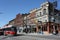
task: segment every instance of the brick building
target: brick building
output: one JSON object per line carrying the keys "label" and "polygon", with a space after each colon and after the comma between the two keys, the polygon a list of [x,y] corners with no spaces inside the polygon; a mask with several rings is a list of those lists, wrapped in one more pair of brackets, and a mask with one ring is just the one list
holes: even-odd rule
{"label": "brick building", "polygon": [[14,21],[16,26],[24,26],[24,17],[28,15],[29,14],[20,14],[20,13],[16,15],[15,21]]}
{"label": "brick building", "polygon": [[29,12],[30,14],[24,17],[25,23],[27,26],[26,27],[28,28],[28,32],[31,32],[29,33],[33,32],[32,33],[38,31],[37,30],[37,24],[38,24],[36,20],[36,15],[37,9],[35,8],[36,9],[32,10]]}
{"label": "brick building", "polygon": [[14,22],[15,26],[23,26],[23,19],[22,14],[18,13],[20,14],[17,14]]}
{"label": "brick building", "polygon": [[8,24],[10,25],[14,25],[15,21],[14,23],[15,19],[11,19],[13,20],[10,20]]}

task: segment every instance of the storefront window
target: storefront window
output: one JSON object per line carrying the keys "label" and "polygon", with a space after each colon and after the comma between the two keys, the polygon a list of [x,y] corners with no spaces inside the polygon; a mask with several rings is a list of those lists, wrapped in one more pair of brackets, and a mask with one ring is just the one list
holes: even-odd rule
{"label": "storefront window", "polygon": [[43,29],[43,31],[47,31],[47,26],[44,26]]}

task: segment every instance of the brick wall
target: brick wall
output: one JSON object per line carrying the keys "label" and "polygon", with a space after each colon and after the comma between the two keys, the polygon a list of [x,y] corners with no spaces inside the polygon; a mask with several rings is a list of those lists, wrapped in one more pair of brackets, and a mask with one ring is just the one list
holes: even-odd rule
{"label": "brick wall", "polygon": [[23,19],[22,14],[17,14],[15,20],[15,25],[18,26],[22,26],[23,24]]}

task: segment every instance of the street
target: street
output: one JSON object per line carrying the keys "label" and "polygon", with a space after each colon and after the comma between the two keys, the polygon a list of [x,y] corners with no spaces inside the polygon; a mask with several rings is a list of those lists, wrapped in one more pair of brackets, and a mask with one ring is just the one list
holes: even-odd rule
{"label": "street", "polygon": [[21,35],[19,36],[0,36],[0,40],[60,40],[60,36],[53,35],[49,36],[40,36],[32,35],[34,36],[25,35]]}

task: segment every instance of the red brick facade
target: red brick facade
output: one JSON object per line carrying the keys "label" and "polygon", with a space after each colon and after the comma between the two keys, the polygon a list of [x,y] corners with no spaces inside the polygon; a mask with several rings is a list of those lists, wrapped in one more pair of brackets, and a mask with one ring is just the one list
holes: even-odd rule
{"label": "red brick facade", "polygon": [[15,20],[15,25],[18,26],[23,26],[23,19],[22,14],[17,14]]}

